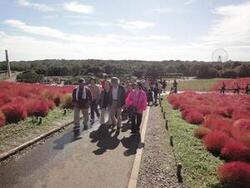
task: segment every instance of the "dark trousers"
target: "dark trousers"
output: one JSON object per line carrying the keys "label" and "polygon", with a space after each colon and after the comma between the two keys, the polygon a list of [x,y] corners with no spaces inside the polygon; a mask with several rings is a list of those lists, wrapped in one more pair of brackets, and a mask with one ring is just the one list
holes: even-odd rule
{"label": "dark trousers", "polygon": [[99,116],[100,118],[100,114],[97,108],[98,105],[97,104],[96,100],[93,100],[90,105],[91,113],[91,119],[94,119],[95,117],[95,112],[98,118]]}
{"label": "dark trousers", "polygon": [[140,126],[142,121],[142,116],[143,114],[138,113],[136,114],[131,116],[131,127],[132,125],[131,130],[134,131],[139,131],[140,130]]}
{"label": "dark trousers", "polygon": [[156,90],[154,93],[154,103],[157,104],[158,94],[159,94]]}

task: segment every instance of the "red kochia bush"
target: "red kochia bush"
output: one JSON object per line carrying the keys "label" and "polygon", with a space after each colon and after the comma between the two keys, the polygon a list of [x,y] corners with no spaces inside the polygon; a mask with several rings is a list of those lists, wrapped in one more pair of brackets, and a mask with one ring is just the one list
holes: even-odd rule
{"label": "red kochia bush", "polygon": [[39,116],[44,117],[48,114],[50,105],[54,106],[54,105],[53,101],[49,102],[48,100],[34,99],[35,100],[31,100],[27,103],[28,115],[31,116],[37,116],[37,117]]}
{"label": "red kochia bush", "polygon": [[57,106],[59,106],[61,102],[61,97],[60,96],[56,96],[54,99],[54,104]]}
{"label": "red kochia bush", "polygon": [[226,143],[221,152],[221,156],[227,160],[232,161],[243,161],[250,162],[250,148],[249,148],[245,145],[242,143],[238,142],[234,140],[232,140],[227,143]]}
{"label": "red kochia bush", "polygon": [[21,120],[23,120],[27,117],[27,113],[26,109],[24,105],[20,103],[8,103],[8,104],[3,106],[2,109],[1,109],[4,114],[6,118],[6,121],[9,123],[16,123]]}
{"label": "red kochia bush", "polygon": [[214,131],[215,131],[215,130],[224,132],[228,134],[229,135],[231,135],[231,124],[232,124],[231,120],[215,114],[209,114],[211,115],[207,115],[204,119],[204,126]]}
{"label": "red kochia bush", "polygon": [[203,141],[207,150],[214,154],[220,154],[221,150],[224,146],[230,139],[231,138],[224,133],[220,131],[214,131],[208,134],[204,137]]}
{"label": "red kochia bush", "polygon": [[250,112],[243,108],[244,109],[238,108],[240,109],[236,108],[232,114],[232,117],[234,120],[243,119],[245,118],[246,119],[250,117]]}
{"label": "red kochia bush", "polygon": [[50,110],[51,108],[51,110],[55,108],[56,104],[52,101],[50,100],[46,100],[47,105]]}
{"label": "red kochia bush", "polygon": [[202,123],[204,119],[202,114],[198,112],[194,111],[190,111],[189,114],[188,112],[185,118],[189,123],[194,124],[200,124]]}
{"label": "red kochia bush", "polygon": [[249,188],[250,182],[250,164],[242,162],[231,162],[222,165],[218,168],[218,172],[219,180],[224,184],[228,184],[236,188]]}
{"label": "red kochia bush", "polygon": [[5,116],[2,112],[1,110],[0,112],[0,127],[4,126],[6,122],[5,117]]}
{"label": "red kochia bush", "polygon": [[[250,119],[238,119],[240,120],[238,120],[233,123],[233,127],[235,127],[243,131],[249,131],[250,133]],[[250,118],[250,116],[248,117]]]}
{"label": "red kochia bush", "polygon": [[[0,93],[0,106],[1,106],[9,102],[11,102],[11,98],[7,95],[3,93]],[[0,90],[1,90],[1,89],[0,88]]]}
{"label": "red kochia bush", "polygon": [[235,121],[232,126],[232,131],[231,131],[234,138],[239,141],[244,143],[244,144],[250,148],[250,119],[240,119],[236,121]]}
{"label": "red kochia bush", "polygon": [[205,136],[211,132],[211,130],[203,126],[198,127],[200,128],[195,129],[194,134],[195,137],[201,139]]}
{"label": "red kochia bush", "polygon": [[36,101],[34,105],[34,114],[35,116],[39,116],[43,117],[47,116],[47,115],[49,111],[49,107],[47,102],[46,101],[38,100],[40,101]]}

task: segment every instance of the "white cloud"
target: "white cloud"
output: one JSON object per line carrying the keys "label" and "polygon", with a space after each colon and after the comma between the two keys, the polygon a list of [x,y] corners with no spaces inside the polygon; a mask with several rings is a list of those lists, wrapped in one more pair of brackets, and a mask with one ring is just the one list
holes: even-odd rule
{"label": "white cloud", "polygon": [[55,9],[52,7],[45,4],[43,4],[33,3],[27,0],[18,0],[19,5],[25,7],[30,7],[36,9],[40,11],[46,12],[50,11],[54,11]]}
{"label": "white cloud", "polygon": [[212,45],[231,46],[249,46],[250,44],[250,2],[248,2],[243,4],[237,5],[231,5],[219,7],[214,10],[214,14],[218,15],[219,17],[214,22],[210,29],[208,34],[207,35],[202,37],[202,41],[203,40],[208,44]]}
{"label": "white cloud", "polygon": [[[29,25],[19,20],[6,20],[4,23],[21,31],[26,34],[20,34],[19,32],[15,32],[15,36],[0,30],[0,52],[4,52],[4,49],[8,49],[11,55],[11,60],[23,60],[46,59],[59,59],[63,58],[68,59],[87,59],[91,58],[100,59],[134,59],[157,60],[171,59],[194,60],[211,60],[211,52],[215,49],[213,45],[209,45],[204,41],[188,44],[187,43],[179,44],[168,35],[150,35],[146,36],[137,34],[129,35],[109,34],[91,35],[92,36],[67,33],[50,27]],[[250,45],[246,46],[233,46],[226,48],[226,49],[230,55],[230,59],[237,60],[250,60]],[[4,56],[0,55],[0,61],[4,59]],[[43,38],[37,37],[35,35],[43,36]]]}
{"label": "white cloud", "polygon": [[35,34],[37,35],[50,37],[62,39],[66,37],[65,36],[64,33],[56,29],[51,28],[42,26],[34,26],[28,25],[25,23],[19,20],[13,20],[9,19],[11,20],[5,20],[4,23],[8,25],[16,28],[24,32],[31,34]]}
{"label": "white cloud", "polygon": [[[12,60],[23,60],[46,59],[115,59],[136,59],[153,60],[174,59],[178,56],[178,59],[189,59],[191,55],[187,56],[190,47],[182,47],[184,48],[179,47],[166,45],[164,46],[157,44],[157,41],[152,40],[151,42],[145,43],[146,37],[136,38],[140,41],[134,41],[135,36],[134,39],[127,36],[123,36],[121,37],[117,35],[103,36],[87,38],[82,37],[82,40],[89,39],[89,43],[84,42],[80,43],[65,41],[53,41],[41,39],[37,39],[33,37],[18,35],[20,36],[15,36],[4,34],[0,36],[0,52],[4,52],[4,48],[9,50],[10,58]],[[4,56],[0,56],[0,61],[4,60]],[[156,46],[153,49],[152,46]],[[120,41],[115,41],[118,39]],[[79,39],[79,36],[76,38]]]}
{"label": "white cloud", "polygon": [[194,3],[196,0],[187,0],[183,3],[186,5],[189,5]]}
{"label": "white cloud", "polygon": [[156,8],[151,10],[155,13],[163,14],[168,13],[172,13],[176,11],[172,8]]}
{"label": "white cloud", "polygon": [[138,36],[109,34],[107,35],[88,36],[75,34],[69,34],[53,28],[42,26],[37,26],[29,25],[19,20],[5,20],[4,23],[19,30],[28,34],[38,35],[40,36],[52,38],[61,40],[62,41],[81,43],[85,42],[86,43],[102,43],[108,44],[112,43],[121,44],[123,44],[119,42],[127,42],[142,41],[146,42],[155,41],[162,41],[171,40],[170,36],[162,35]]}
{"label": "white cloud", "polygon": [[96,26],[103,27],[114,26],[114,24],[110,22],[98,21],[88,20],[90,21],[75,20],[72,21],[68,24],[75,25],[81,25]]}
{"label": "white cloud", "polygon": [[81,3],[74,1],[65,3],[64,4],[63,6],[66,11],[74,12],[78,13],[91,14],[94,12],[94,7],[90,5],[81,4]]}
{"label": "white cloud", "polygon": [[139,21],[130,21],[120,20],[118,26],[119,26],[124,29],[129,30],[141,30],[153,27],[155,26],[155,24],[151,22]]}
{"label": "white cloud", "polygon": [[[163,41],[159,40],[153,40],[145,42],[145,39],[150,38],[146,36],[135,37],[114,35],[93,37],[81,36],[82,37],[81,41],[85,40],[85,42],[74,42],[73,39],[67,40],[57,41],[43,39],[39,39],[32,37],[20,35],[10,35],[0,31],[0,52],[4,52],[4,49],[9,49],[10,60],[25,60],[48,59],[131,59],[154,60],[166,60],[170,59],[193,60],[211,60],[211,53],[214,49],[211,47],[194,44],[177,45],[171,43],[167,40]],[[233,49],[229,48],[228,51],[231,59],[238,60],[249,60],[250,56],[250,48],[235,48]],[[0,56],[0,61],[4,60],[4,54]],[[79,40],[79,36],[74,35],[75,39],[74,40]]]}

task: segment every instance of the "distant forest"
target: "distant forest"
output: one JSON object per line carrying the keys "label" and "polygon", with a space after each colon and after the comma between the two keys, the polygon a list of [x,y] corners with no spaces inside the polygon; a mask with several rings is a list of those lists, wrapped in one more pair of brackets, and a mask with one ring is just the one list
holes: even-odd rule
{"label": "distant forest", "polygon": [[[160,61],[149,61],[127,60],[96,60],[92,59],[86,60],[60,60],[52,59],[50,60],[22,61],[11,61],[11,68],[13,71],[30,72],[37,74],[41,76],[82,76],[92,74],[97,75],[103,73],[119,76],[134,76],[141,77],[145,76],[156,77],[163,76],[167,73],[181,73],[185,76],[191,76],[199,78],[207,78],[222,77],[226,78],[245,77],[250,77],[250,62],[246,62],[232,61],[225,63],[218,63],[195,61],[182,61],[178,60]],[[6,70],[6,62],[0,62],[0,71]]]}

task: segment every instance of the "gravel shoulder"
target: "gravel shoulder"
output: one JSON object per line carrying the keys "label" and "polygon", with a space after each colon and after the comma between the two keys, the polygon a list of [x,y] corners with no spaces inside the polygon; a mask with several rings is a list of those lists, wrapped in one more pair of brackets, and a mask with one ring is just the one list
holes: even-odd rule
{"label": "gravel shoulder", "polygon": [[138,180],[137,185],[138,188],[166,187],[171,188],[175,188],[184,187],[184,185],[179,183],[178,182],[176,174],[176,167],[174,155],[171,146],[166,141],[166,137],[169,137],[164,125],[164,121],[159,107],[151,107],[149,116],[144,149],[142,159]]}

